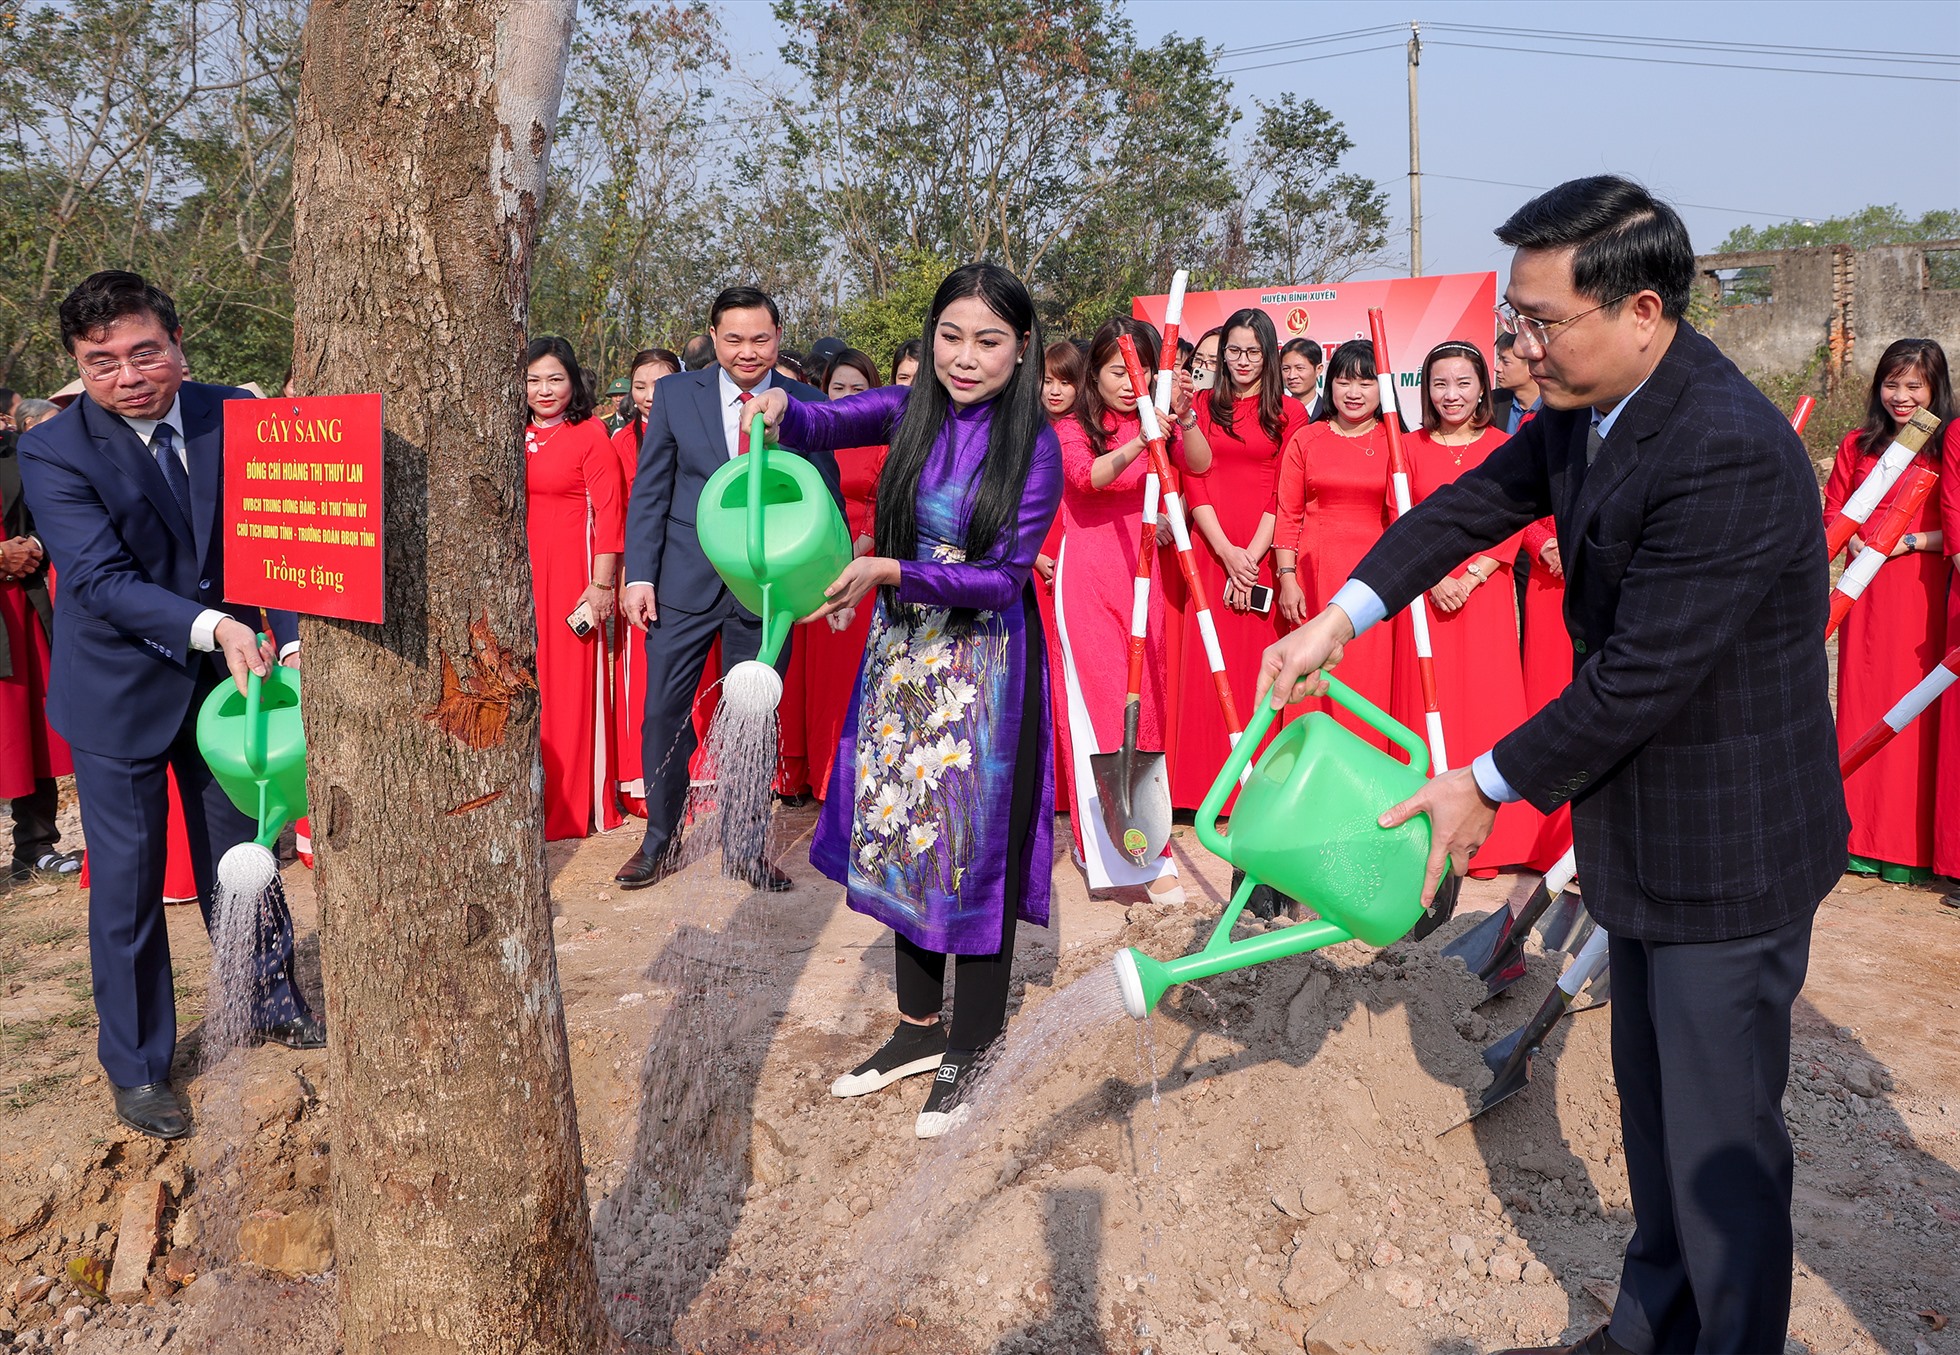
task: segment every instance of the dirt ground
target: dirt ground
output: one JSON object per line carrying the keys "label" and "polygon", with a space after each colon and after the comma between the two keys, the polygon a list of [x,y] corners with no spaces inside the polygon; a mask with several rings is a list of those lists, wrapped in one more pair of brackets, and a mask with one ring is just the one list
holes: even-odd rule
{"label": "dirt ground", "polygon": [[[912,1137],[924,1078],[851,1102],[830,1098],[827,1084],[882,1039],[892,1020],[890,940],[806,864],[812,809],[781,811],[777,837],[795,892],[750,895],[698,864],[650,891],[622,894],[608,877],[632,846],[628,833],[551,847],[558,951],[602,1272],[614,1321],[643,1351],[877,1351],[943,1355],[1474,1351],[1583,1334],[1605,1314],[1630,1223],[1603,1011],[1565,1022],[1524,1093],[1454,1132],[1487,1077],[1480,1049],[1529,1018],[1557,973],[1556,957],[1535,957],[1529,977],[1493,1003],[1436,949],[1457,929],[1378,953],[1354,943],[1172,991],[1146,1027],[1110,1012],[1107,958],[1123,944],[1166,958],[1197,948],[1222,904],[1227,870],[1178,830],[1188,902],[1162,909],[1134,897],[1090,899],[1064,854],[1057,865],[1054,926],[1021,929],[1008,1051],[969,1127],[930,1144]],[[83,897],[72,885],[29,884],[0,897],[0,1350],[332,1351],[331,1270],[326,1201],[329,1109],[323,1057],[267,1047],[199,1076],[195,1041],[209,953],[194,908],[170,910],[182,1039],[176,1083],[191,1090],[202,1132],[167,1148],[118,1128],[94,1059]],[[1848,879],[1820,911],[1809,982],[1799,1005],[1788,1113],[1799,1152],[1791,1352],[1960,1352],[1960,1078],[1960,919],[1931,892]],[[71,1261],[112,1255],[127,1188],[150,1179],[167,1185],[162,1250],[139,1303],[93,1300],[75,1282]],[[319,982],[310,874],[287,869],[306,982]],[[294,1274],[206,1266],[201,1256],[227,1218],[252,1256]],[[1468,886],[1466,909],[1487,909],[1530,888],[1525,877]]]}

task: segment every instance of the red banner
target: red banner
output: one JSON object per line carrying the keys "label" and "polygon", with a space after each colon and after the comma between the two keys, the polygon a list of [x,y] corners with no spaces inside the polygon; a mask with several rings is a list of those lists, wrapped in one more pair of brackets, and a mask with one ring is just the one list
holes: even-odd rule
{"label": "red banner", "polygon": [[367,622],[383,621],[382,506],[382,400],[379,394],[226,401],[224,455],[225,596],[228,601]]}
{"label": "red banner", "polygon": [[[1298,337],[1312,338],[1329,353],[1345,340],[1369,337],[1368,309],[1383,307],[1406,425],[1420,424],[1420,403],[1416,385],[1423,357],[1434,347],[1449,340],[1475,344],[1490,362],[1495,331],[1496,273],[1488,272],[1320,285],[1187,293],[1180,329],[1180,337],[1195,342],[1239,309],[1262,309],[1272,318],[1281,344]],[[1168,295],[1135,297],[1132,316],[1162,326]]]}

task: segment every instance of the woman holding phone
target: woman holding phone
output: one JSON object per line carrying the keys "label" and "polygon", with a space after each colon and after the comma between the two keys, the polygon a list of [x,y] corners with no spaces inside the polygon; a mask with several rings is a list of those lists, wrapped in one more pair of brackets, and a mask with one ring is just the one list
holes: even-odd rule
{"label": "woman holding phone", "polygon": [[530,416],[524,435],[528,538],[537,628],[537,670],[546,840],[580,838],[623,822],[605,756],[610,709],[605,636],[613,610],[616,566],[623,547],[625,500],[620,461],[601,420],[594,417],[592,399],[572,348],[562,337],[542,337],[529,343],[523,357],[523,383]]}

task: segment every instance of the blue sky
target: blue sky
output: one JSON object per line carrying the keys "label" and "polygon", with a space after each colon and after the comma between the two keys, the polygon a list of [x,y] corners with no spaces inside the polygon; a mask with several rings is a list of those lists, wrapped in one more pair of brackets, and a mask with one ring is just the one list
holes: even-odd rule
{"label": "blue sky", "polygon": [[[1389,189],[1397,250],[1406,251],[1408,139],[1405,41],[1409,19],[1424,22],[1425,44],[1420,73],[1425,272],[1503,270],[1507,253],[1489,233],[1533,189],[1460,182],[1467,178],[1546,186],[1581,174],[1628,173],[1678,205],[1700,251],[1711,250],[1734,226],[1844,214],[1874,203],[1896,203],[1911,216],[1932,208],[1960,208],[1960,164],[1940,142],[1960,105],[1960,85],[1641,63],[1526,53],[1530,38],[1443,32],[1434,23],[1756,44],[1960,54],[1960,5],[1947,0],[1607,0],[1318,3],[1314,0],[1132,0],[1127,12],[1146,42],[1173,31],[1232,49],[1396,23],[1402,32],[1227,59],[1220,66],[1245,68],[1343,49],[1389,46],[1383,50],[1241,71],[1231,76],[1244,107],[1289,90],[1318,100],[1343,121],[1356,144],[1348,163]],[[1960,80],[1960,68],[1890,62],[1855,65],[1767,53],[1741,55],[1681,50],[1680,60],[1883,71]],[[723,6],[730,47],[738,53],[772,53],[782,40],[763,0],[736,0]],[[1548,42],[1651,59],[1666,51],[1547,38]],[[1438,45],[1443,40],[1492,45],[1505,51]]]}

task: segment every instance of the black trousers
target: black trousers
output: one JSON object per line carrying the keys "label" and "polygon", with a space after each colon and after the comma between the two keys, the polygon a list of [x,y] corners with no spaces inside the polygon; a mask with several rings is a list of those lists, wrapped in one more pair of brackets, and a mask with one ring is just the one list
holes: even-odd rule
{"label": "black trousers", "polygon": [[[1020,733],[1015,762],[1008,837],[1010,851],[1000,867],[1008,873],[1002,892],[1004,909],[999,950],[989,955],[956,955],[953,1015],[948,1035],[948,1048],[965,1052],[982,1050],[1001,1034],[1005,1026],[1018,910],[1024,878],[1020,866],[1040,791],[1042,772],[1039,755],[1040,675],[1030,666],[1024,675]],[[895,976],[899,1011],[906,1016],[922,1020],[937,1015],[943,1004],[947,954],[919,946],[895,932]],[[1027,623],[1039,628],[1039,616],[1030,602],[1024,609]]]}
{"label": "black trousers", "polygon": [[1636,1233],[1628,1243],[1611,1330],[1614,1339],[1635,1352],[1746,1355],[1783,1350],[1791,1300],[1793,1152],[1780,1106],[1789,1071],[1792,1005],[1805,980],[1813,919],[1808,915],[1775,930],[1739,940],[1698,944],[1651,943],[1614,937],[1611,942],[1611,1035]]}
{"label": "black trousers", "polygon": [[[655,859],[674,849],[680,837],[689,781],[689,763],[698,744],[692,720],[692,702],[715,638],[722,640],[721,663],[724,674],[738,663],[758,657],[762,637],[760,621],[741,612],[727,596],[711,610],[697,615],[666,608],[642,638],[648,655],[642,742],[647,826],[642,851]],[[724,863],[740,867],[762,860],[766,841],[731,841],[737,828],[723,819]],[[787,671],[792,642],[786,642],[775,664],[779,675]]]}
{"label": "black trousers", "polygon": [[54,849],[60,837],[56,822],[58,802],[58,782],[54,777],[36,778],[34,791],[29,795],[14,798],[11,802],[13,826],[13,856],[16,861],[30,864]]}
{"label": "black trousers", "polygon": [[[216,863],[229,848],[253,838],[257,825],[235,808],[217,783],[195,742],[195,702],[168,750],[155,757],[126,759],[73,749],[73,762],[90,860],[89,929],[93,992],[99,1021],[98,1056],[112,1084],[121,1088],[168,1081],[177,1032],[173,975],[163,900],[168,808],[166,769],[175,769],[186,819],[192,863],[206,928],[212,923]],[[260,910],[255,938],[252,1023],[261,1028],[309,1013],[292,973],[293,926],[281,892],[274,907]]]}

